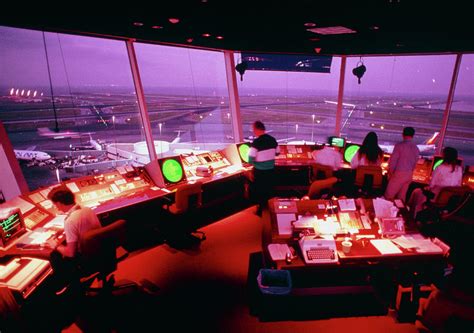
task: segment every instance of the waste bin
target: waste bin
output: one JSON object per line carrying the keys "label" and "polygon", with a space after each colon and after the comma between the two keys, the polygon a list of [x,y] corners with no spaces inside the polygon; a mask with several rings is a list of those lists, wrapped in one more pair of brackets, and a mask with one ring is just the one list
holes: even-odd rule
{"label": "waste bin", "polygon": [[280,295],[286,295],[290,293],[292,288],[292,284],[290,272],[286,270],[264,269],[260,269],[257,278],[258,286],[260,290],[263,294]]}

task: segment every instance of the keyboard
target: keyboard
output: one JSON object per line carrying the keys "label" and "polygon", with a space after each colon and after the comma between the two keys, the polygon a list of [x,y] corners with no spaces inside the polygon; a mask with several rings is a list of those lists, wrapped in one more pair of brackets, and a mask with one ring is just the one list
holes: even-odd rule
{"label": "keyboard", "polygon": [[310,248],[310,249],[306,251],[307,257],[309,261],[320,261],[331,260],[331,261],[335,259],[335,252],[334,250],[327,247],[322,247],[320,248]]}

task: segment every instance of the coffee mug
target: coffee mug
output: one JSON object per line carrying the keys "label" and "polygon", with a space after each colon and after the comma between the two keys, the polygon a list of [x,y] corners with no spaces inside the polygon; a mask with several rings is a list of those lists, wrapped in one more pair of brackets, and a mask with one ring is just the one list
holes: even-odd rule
{"label": "coffee mug", "polygon": [[350,251],[352,246],[352,242],[348,241],[344,241],[340,244],[342,244],[342,249],[344,253],[349,253]]}

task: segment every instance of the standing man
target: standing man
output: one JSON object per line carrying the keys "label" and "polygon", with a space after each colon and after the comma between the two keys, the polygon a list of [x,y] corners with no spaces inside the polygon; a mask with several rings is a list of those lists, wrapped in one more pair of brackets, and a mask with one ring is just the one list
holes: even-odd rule
{"label": "standing man", "polygon": [[254,168],[253,172],[254,184],[254,194],[258,207],[256,213],[257,215],[261,216],[263,208],[266,206],[268,199],[272,197],[274,184],[274,178],[275,156],[279,154],[279,149],[278,144],[274,137],[266,133],[265,125],[260,121],[255,121],[253,124],[253,132],[256,138],[253,141],[249,153],[249,163],[253,164]]}
{"label": "standing man", "polygon": [[409,186],[412,180],[412,176],[418,160],[420,152],[416,144],[412,141],[415,131],[413,127],[405,127],[403,130],[403,142],[397,143],[390,158],[389,162],[388,179],[389,179],[385,195],[385,199],[392,200],[396,198],[406,201],[406,194]]}

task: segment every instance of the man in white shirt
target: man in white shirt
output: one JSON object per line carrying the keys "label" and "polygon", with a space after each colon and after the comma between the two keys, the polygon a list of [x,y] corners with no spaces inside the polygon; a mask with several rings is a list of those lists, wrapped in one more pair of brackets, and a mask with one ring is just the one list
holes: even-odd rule
{"label": "man in white shirt", "polygon": [[80,243],[82,235],[87,231],[102,227],[96,215],[90,208],[77,205],[75,201],[74,194],[65,186],[60,186],[53,189],[48,195],[48,197],[58,209],[60,211],[67,214],[64,223],[64,228],[66,239],[66,245],[60,245],[55,249],[65,257],[72,258],[81,252]]}
{"label": "man in white shirt", "polygon": [[48,244],[54,249],[50,255],[50,259],[55,275],[56,280],[55,283],[57,288],[63,288],[55,294],[60,294],[67,290],[69,284],[78,283],[79,279],[78,272],[78,258],[81,252],[80,244],[82,236],[89,230],[100,228],[101,225],[95,213],[88,207],[82,207],[76,204],[74,194],[65,186],[61,185],[51,190],[47,197],[50,199],[60,212],[67,214],[64,223],[64,230],[66,238],[66,245],[62,245],[57,246],[57,239],[49,239]]}
{"label": "man in white shirt", "polygon": [[321,150],[315,150],[312,152],[312,156],[315,162],[318,164],[324,165],[332,167],[334,171],[340,169],[343,161],[342,159],[342,155],[337,147],[328,146],[324,146]]}

